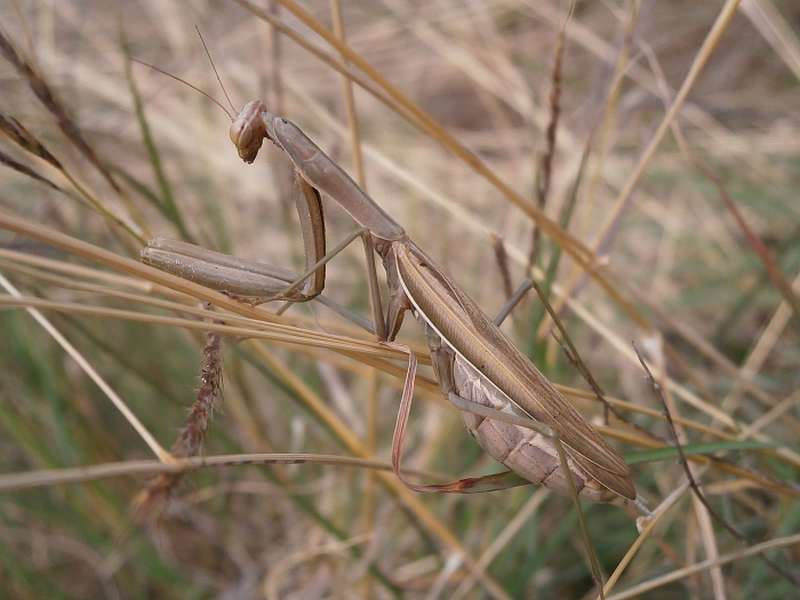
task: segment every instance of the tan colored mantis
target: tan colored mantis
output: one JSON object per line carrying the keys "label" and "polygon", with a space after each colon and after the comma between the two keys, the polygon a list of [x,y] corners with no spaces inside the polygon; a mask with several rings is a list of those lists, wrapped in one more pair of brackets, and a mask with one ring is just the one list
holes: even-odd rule
{"label": "tan colored mantis", "polygon": [[[392,343],[398,332],[405,312],[410,310],[424,327],[436,377],[445,396],[462,410],[467,428],[489,454],[524,479],[541,484],[565,495],[570,491],[570,476],[580,497],[595,501],[637,500],[628,465],[482,311],[407,235],[405,231],[293,123],[268,112],[262,101],[249,101],[231,125],[230,136],[244,162],[252,163],[266,137],[286,153],[296,169],[300,191],[297,202],[305,249],[307,272],[301,277],[263,263],[239,259],[181,242],[156,238],[142,252],[142,260],[149,264],[222,291],[260,303],[273,300],[306,301],[320,294],[324,286],[324,265],[335,252],[325,255],[325,237],[320,192],[339,203],[361,227],[339,247],[360,236],[365,242],[375,332],[379,340]],[[410,352],[409,367],[394,436],[392,458],[398,476],[404,431],[410,409],[416,360]],[[384,316],[374,263],[375,252],[382,258],[388,282],[388,307]],[[419,491],[441,490],[445,486],[406,484]],[[554,436],[564,445],[566,461],[561,461]]]}

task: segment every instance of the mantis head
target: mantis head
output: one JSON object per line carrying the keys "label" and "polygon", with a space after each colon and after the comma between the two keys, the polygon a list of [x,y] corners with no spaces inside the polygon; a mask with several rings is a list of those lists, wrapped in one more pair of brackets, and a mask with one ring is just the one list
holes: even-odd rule
{"label": "mantis head", "polygon": [[229,132],[230,139],[237,148],[240,157],[247,163],[252,163],[256,157],[264,139],[267,135],[266,126],[260,115],[266,111],[266,105],[261,100],[254,100],[247,103],[242,109],[232,123]]}

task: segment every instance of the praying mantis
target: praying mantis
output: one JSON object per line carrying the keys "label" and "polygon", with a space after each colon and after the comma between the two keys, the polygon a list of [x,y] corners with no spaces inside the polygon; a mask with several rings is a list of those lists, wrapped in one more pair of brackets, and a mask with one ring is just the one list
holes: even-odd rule
{"label": "praying mantis", "polygon": [[[269,112],[263,102],[255,100],[246,104],[230,127],[230,137],[243,161],[253,163],[265,138],[275,144],[290,159],[297,176],[296,202],[305,251],[306,273],[299,277],[284,269],[215,252],[190,244],[157,237],[142,250],[143,262],[254,303],[281,300],[300,303],[319,296],[325,285],[325,264],[335,252],[327,255],[321,193],[338,203],[361,227],[339,247],[360,236],[364,243],[375,335],[380,342],[393,343],[409,310],[423,325],[435,375],[444,396],[461,409],[467,429],[486,452],[522,478],[567,495],[573,483],[578,496],[592,501],[638,501],[628,465],[498,327],[456,283],[408,236],[406,232],[295,124]],[[440,485],[421,485],[406,480],[399,468],[406,422],[409,414],[417,361],[411,351],[393,443],[392,460],[396,472],[410,488],[426,492],[444,488]],[[388,306],[384,313],[375,266],[375,253],[382,259],[388,287]],[[564,444],[565,460],[559,455],[558,443]]]}

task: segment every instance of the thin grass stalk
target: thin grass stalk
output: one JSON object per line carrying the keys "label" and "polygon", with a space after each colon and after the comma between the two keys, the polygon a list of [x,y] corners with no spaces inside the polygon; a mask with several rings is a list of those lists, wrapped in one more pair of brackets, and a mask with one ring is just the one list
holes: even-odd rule
{"label": "thin grass stalk", "polygon": [[748,223],[729,194],[722,180],[709,168],[699,161],[695,161],[696,168],[710,180],[717,190],[720,198],[733,217],[752,250],[760,260],[771,282],[783,297],[794,313],[796,325],[800,326],[800,298],[794,291],[791,284],[782,272],[770,250]]}
{"label": "thin grass stalk", "polygon": [[144,278],[152,282],[186,294],[241,315],[259,319],[269,322],[277,319],[266,311],[251,307],[235,301],[224,295],[189,281],[116,254],[107,250],[44,226],[4,210],[0,210],[0,227],[59,248],[69,253],[101,263],[123,273]]}
{"label": "thin grass stalk", "polygon": [[[673,491],[653,512],[653,516],[637,519],[637,526],[640,534],[631,545],[606,581],[603,590],[607,600],[613,597],[608,595],[615,587],[625,570],[632,562],[645,542],[649,539],[668,511],[689,489],[688,481]],[[599,594],[596,600],[600,600]]]}
{"label": "thin grass stalk", "polygon": [[[28,306],[41,309],[50,309],[109,318],[130,320],[140,322],[177,326],[196,331],[213,330],[223,334],[240,337],[270,340],[290,346],[309,344],[318,347],[331,349],[345,354],[358,352],[360,360],[364,360],[370,356],[379,356],[392,351],[384,346],[334,336],[327,339],[319,339],[315,331],[305,341],[299,334],[303,331],[286,326],[279,327],[277,331],[271,331],[212,324],[205,325],[199,322],[139,313],[103,307],[94,307],[81,304],[60,303],[34,298],[4,298],[0,296],[0,306]],[[724,471],[759,482],[770,489],[795,496],[800,495],[800,491],[742,467],[732,464],[722,462],[717,465]],[[664,447],[662,443],[655,439],[603,426],[596,426],[600,433],[650,448]],[[696,456],[691,459],[701,463],[709,462],[709,457]],[[387,369],[387,372],[399,375],[394,369]]]}
{"label": "thin grass stalk", "polygon": [[[613,65],[610,81],[603,105],[602,115],[596,127],[596,153],[588,172],[587,179],[587,187],[584,197],[584,203],[583,218],[579,219],[580,230],[593,227],[591,219],[596,216],[598,190],[602,182],[602,176],[609,153],[612,149],[613,133],[617,125],[617,113],[619,109],[625,75],[635,63],[631,65],[630,58],[631,38],[638,22],[641,0],[635,0],[628,3],[630,14],[626,27],[624,40],[616,55]],[[555,312],[559,313],[561,308],[559,303]],[[538,336],[543,337],[541,330]]]}
{"label": "thin grass stalk", "polygon": [[635,188],[655,154],[664,137],[683,106],[690,92],[716,48],[735,15],[741,0],[726,0],[697,54],[672,103],[644,150],[637,164],[628,177],[605,221],[597,233],[595,247],[599,248],[606,245],[608,236],[617,222],[622,211],[629,201]]}
{"label": "thin grass stalk", "polygon": [[[692,506],[704,548],[707,558],[713,560],[719,558],[719,550],[718,541],[713,528],[710,511],[696,493],[692,496]],[[679,415],[678,408],[671,394],[667,392],[660,395],[663,405],[663,410],[680,461],[685,452],[685,446],[687,442],[686,431],[679,425],[675,424],[673,415]],[[723,574],[720,568],[714,568],[709,573],[713,592],[716,600],[725,600],[727,596]],[[658,370],[659,389],[663,389],[663,382],[667,371],[667,367],[660,338],[656,338],[656,343],[652,345]],[[694,477],[694,470],[692,465],[682,460],[683,465],[690,477]],[[688,539],[691,534],[691,521],[687,520],[686,533]]]}
{"label": "thin grass stalk", "polygon": [[[48,469],[0,475],[0,493],[101,480],[109,478],[140,475],[165,475],[186,474],[200,469],[263,465],[286,465],[305,464],[328,465],[387,471],[391,471],[392,467],[388,462],[363,458],[330,454],[300,453],[244,453],[240,454],[215,455],[182,457],[167,463],[151,460],[134,460],[58,469]],[[406,472],[420,476],[430,476],[427,472],[410,469]]]}
{"label": "thin grass stalk", "polygon": [[[267,311],[232,299],[228,296],[187,280],[121,256],[97,246],[59,232],[9,212],[0,209],[0,227],[58,248],[75,255],[101,263],[123,273],[139,277],[172,290],[227,310],[235,314],[251,318],[280,327],[287,320]],[[314,335],[327,336],[323,332]],[[427,359],[422,357],[423,363]]]}
{"label": "thin grass stalk", "polygon": [[[314,332],[307,332],[298,328],[290,328],[285,330],[247,328],[215,324],[208,324],[206,329],[236,337],[269,340],[292,346],[312,345],[347,352],[356,352],[384,357],[393,353],[395,358],[402,354],[398,350],[394,350],[378,343],[358,340],[350,338],[325,336]],[[91,315],[96,317],[118,319],[157,325],[177,326],[194,331],[202,331],[204,325],[200,322],[133,311],[74,303],[55,302],[34,297],[21,296],[17,298],[0,296],[0,306],[25,306],[62,312]]]}
{"label": "thin grass stalk", "polygon": [[[550,493],[547,488],[541,487],[532,495],[521,509],[515,513],[514,517],[496,537],[479,558],[478,565],[484,569],[488,568],[494,560],[530,518],[534,516]],[[475,583],[474,577],[469,573],[461,583],[452,596],[452,600],[459,600],[471,591]]]}
{"label": "thin grass stalk", "polygon": [[[27,264],[40,268],[58,272],[64,274],[95,281],[102,281],[109,285],[117,285],[143,292],[152,291],[155,286],[144,280],[94,268],[67,262],[63,260],[53,259],[23,251],[0,247],[0,257],[16,264]],[[188,296],[175,292],[176,297],[186,298]]]}
{"label": "thin grass stalk", "polygon": [[[559,224],[563,229],[567,230],[574,214],[580,189],[592,149],[594,135],[590,134],[585,144],[577,172],[566,201],[562,207],[559,219]],[[538,341],[542,340],[548,329],[547,325],[549,316],[543,307],[535,308],[531,321],[530,333],[528,337],[528,349],[529,355],[533,355],[533,351]],[[545,296],[549,298],[557,276],[562,254],[560,246],[554,245],[543,277],[542,286]],[[559,307],[565,306],[568,298],[568,291],[564,292],[555,303],[554,313],[559,314]]]}

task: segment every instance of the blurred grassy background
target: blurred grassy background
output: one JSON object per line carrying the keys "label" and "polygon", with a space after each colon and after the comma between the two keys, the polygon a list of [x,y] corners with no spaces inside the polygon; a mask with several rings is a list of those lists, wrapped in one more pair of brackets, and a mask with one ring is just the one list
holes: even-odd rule
{"label": "blurred grassy background", "polygon": [[[1,112],[20,121],[105,206],[155,234],[179,237],[225,252],[300,269],[302,247],[290,197],[291,179],[286,160],[267,147],[253,167],[244,166],[227,139],[228,118],[200,94],[126,59],[124,50],[222,97],[193,26],[200,27],[237,107],[256,97],[295,122],[349,171],[354,172],[340,75],[234,2],[58,2],[14,0],[0,7],[2,32],[48,84],[117,183],[118,191],[90,164],[12,63],[0,60]],[[789,284],[800,280],[800,135],[800,7],[795,1],[751,0],[734,17],[684,106],[601,248],[616,286],[663,336],[676,413],[734,435],[771,413],[761,431],[771,444],[798,449],[799,320],[699,161],[720,181]],[[183,481],[156,527],[134,523],[130,502],[149,480],[141,475],[4,493],[0,509],[0,584],[9,597],[391,597],[451,597],[468,576],[453,551],[393,489],[377,486],[368,471],[298,464],[290,467],[243,467],[195,472]],[[342,4],[347,43],[526,198],[535,201],[551,112],[552,64],[566,3],[545,0],[417,3],[386,1]],[[722,2],[579,2],[567,30],[561,79],[560,118],[546,213],[559,221],[581,179],[568,231],[591,246],[721,9]],[[358,87],[354,93],[369,193],[492,315],[506,299],[492,239],[503,239],[515,285],[523,278],[533,223],[489,182]],[[278,366],[285,363],[358,439],[371,438],[367,413],[376,412],[375,456],[387,459],[399,393],[395,377],[379,375],[373,404],[368,366],[327,352],[268,345],[269,359],[233,341],[224,345],[224,402],[208,433],[204,453],[276,452],[350,453]],[[0,311],[0,446],[3,473],[151,458],[148,448],[93,383],[28,314],[18,309]],[[416,500],[477,561],[491,547],[488,577],[467,596],[590,598],[595,592],[571,501],[525,486],[493,494],[425,496]],[[54,324],[103,376],[165,448],[171,445],[198,388],[202,337],[177,328],[48,312]],[[598,285],[577,282],[563,320],[594,375],[610,395],[661,410],[631,352],[630,340],[653,341]],[[782,490],[713,469],[701,478],[714,507],[756,542],[798,531],[797,453],[727,452],[727,460],[785,484]],[[742,546],[694,505],[687,492],[658,525],[617,586],[619,590]],[[0,205],[45,225],[135,259],[140,244],[95,211],[15,170],[0,169]],[[412,415],[405,463],[456,478],[498,470],[464,430],[459,414],[442,403],[419,401]],[[650,597],[789,597],[794,589],[753,556],[646,593]],[[544,328],[540,303],[530,297],[505,327],[553,381],[587,388]],[[604,570],[611,573],[638,535],[631,518],[614,506],[585,505],[593,546]],[[24,293],[57,300],[149,311],[146,307],[11,270],[19,261],[6,255],[0,268]],[[352,247],[329,265],[327,294],[354,310],[368,314],[362,254]],[[637,488],[653,507],[686,478],[674,459],[635,465]],[[87,262],[0,229],[1,247],[75,264]],[[67,190],[64,175],[3,137],[0,151]],[[354,227],[346,214],[326,200],[330,240],[339,240]],[[333,315],[317,303],[288,312],[315,318],[308,327],[329,328]],[[337,54],[285,10],[274,8],[278,18],[320,47]],[[655,434],[667,436],[662,420],[635,414],[630,419]],[[555,279],[564,286],[576,281],[574,262],[561,260]],[[302,4],[325,24],[332,23],[327,1]],[[546,238],[539,242],[539,265],[546,266],[557,248]],[[783,565],[800,560],[796,547],[769,555]],[[422,342],[420,328],[408,320],[402,339]],[[715,437],[689,429],[688,442],[711,442]],[[597,403],[577,400],[588,415],[601,415]],[[580,159],[590,139],[591,154],[583,172]]]}

